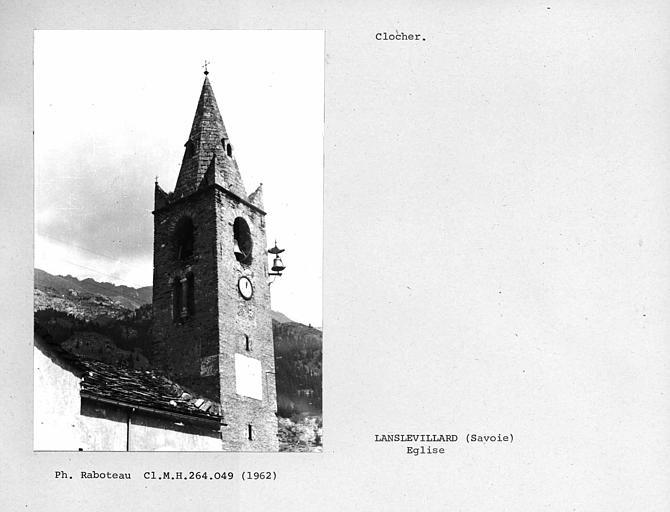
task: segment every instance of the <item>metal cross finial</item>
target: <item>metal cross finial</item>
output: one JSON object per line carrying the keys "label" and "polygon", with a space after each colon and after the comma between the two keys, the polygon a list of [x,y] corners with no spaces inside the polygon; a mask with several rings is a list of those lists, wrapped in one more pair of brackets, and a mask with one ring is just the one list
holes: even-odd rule
{"label": "metal cross finial", "polygon": [[204,68],[204,74],[207,75],[209,74],[207,67],[210,62],[206,60],[205,59],[204,64],[202,67]]}

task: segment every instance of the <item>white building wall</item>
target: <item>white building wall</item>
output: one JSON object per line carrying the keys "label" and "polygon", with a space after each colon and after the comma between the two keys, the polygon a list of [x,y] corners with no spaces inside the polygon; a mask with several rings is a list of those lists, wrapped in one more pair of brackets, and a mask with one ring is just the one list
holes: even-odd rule
{"label": "white building wall", "polygon": [[[125,451],[129,443],[131,451],[222,451],[221,435],[209,428],[197,427],[112,406],[89,400],[82,406],[79,377],[37,348],[34,352],[34,450],[63,451]],[[128,436],[128,416],[130,412],[130,436]]]}
{"label": "white building wall", "polygon": [[34,450],[77,450],[79,446],[79,430],[78,417],[80,404],[79,391],[79,379],[75,375],[56,364],[40,350],[34,350]]}
{"label": "white building wall", "polygon": [[165,419],[156,419],[140,415],[133,418],[130,431],[130,437],[131,451],[222,451],[222,442],[220,434],[186,425],[179,422],[171,422]]}
{"label": "white building wall", "polygon": [[124,422],[81,416],[80,378],[53,360],[41,350],[35,349],[34,357],[34,450],[62,450],[125,450],[126,442],[126,426]]}

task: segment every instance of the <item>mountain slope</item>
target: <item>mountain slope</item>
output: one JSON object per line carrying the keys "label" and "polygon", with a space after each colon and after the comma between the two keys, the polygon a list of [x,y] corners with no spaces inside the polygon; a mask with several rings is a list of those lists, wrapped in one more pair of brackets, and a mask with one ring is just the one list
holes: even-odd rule
{"label": "mountain slope", "polygon": [[[150,366],[152,335],[151,286],[138,289],[99,282],[89,279],[80,280],[71,276],[55,276],[35,268],[34,310],[36,330],[47,333],[65,348],[75,353],[114,364],[142,367]],[[279,414],[285,417],[300,415],[320,415],[322,406],[322,333],[318,329],[295,322],[279,312],[271,311],[274,342],[277,395]]]}
{"label": "mountain slope", "polygon": [[273,320],[273,334],[275,354],[275,365],[279,414],[285,417],[303,413],[320,414],[322,407],[322,332],[316,329],[296,322],[280,323]]}
{"label": "mountain slope", "polygon": [[98,282],[90,278],[80,280],[72,276],[55,276],[36,268],[34,274],[34,288],[41,293],[36,293],[36,304],[53,300],[58,306],[57,310],[66,310],[70,308],[73,314],[83,316],[99,316],[105,314],[105,309],[109,310],[107,316],[116,317],[120,314],[122,309],[134,310],[145,304],[150,303],[152,299],[152,290],[150,286],[137,289],[131,287]]}

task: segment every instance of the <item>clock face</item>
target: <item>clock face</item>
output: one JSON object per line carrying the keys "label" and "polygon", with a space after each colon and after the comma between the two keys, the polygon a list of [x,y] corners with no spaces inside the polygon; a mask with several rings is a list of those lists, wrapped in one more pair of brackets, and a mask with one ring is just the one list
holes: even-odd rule
{"label": "clock face", "polygon": [[248,300],[252,298],[254,292],[252,283],[250,279],[246,276],[242,276],[238,281],[238,288],[239,292],[244,299]]}

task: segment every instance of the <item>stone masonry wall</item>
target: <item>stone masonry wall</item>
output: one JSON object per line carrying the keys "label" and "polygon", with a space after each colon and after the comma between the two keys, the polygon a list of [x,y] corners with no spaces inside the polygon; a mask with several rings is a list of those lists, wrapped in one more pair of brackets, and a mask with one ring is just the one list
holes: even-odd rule
{"label": "stone masonry wall", "polygon": [[[217,234],[219,257],[218,263],[220,356],[219,365],[221,397],[225,425],[222,429],[224,449],[238,451],[278,451],[274,355],[270,309],[270,292],[267,280],[267,247],[264,215],[229,196],[224,192],[217,190]],[[236,394],[235,353],[261,361],[262,400]],[[250,228],[253,245],[251,264],[246,266],[237,261],[233,252],[233,223],[237,217],[243,218]],[[238,280],[243,275],[249,276],[254,286],[254,296],[249,300],[244,300],[238,292]],[[248,425],[252,425],[252,440],[249,440]],[[250,347],[247,351],[245,335],[249,337]]]}
{"label": "stone masonry wall", "polygon": [[[219,399],[218,353],[218,296],[216,254],[216,219],[214,197],[214,190],[210,189],[193,195],[187,199],[174,203],[154,213],[154,261],[153,312],[154,316],[153,335],[153,359],[156,364],[174,377],[177,382],[215,400]],[[173,315],[173,287],[170,280],[182,278],[192,272],[194,289],[194,311],[185,319],[174,320]],[[181,262],[176,255],[174,235],[176,224],[185,216],[191,217],[194,227],[193,256]]]}
{"label": "stone masonry wall", "polygon": [[[222,429],[223,449],[230,451],[278,451],[274,355],[270,309],[270,292],[267,280],[267,246],[264,215],[221,190],[212,186],[155,212],[154,265],[154,347],[154,361],[183,385],[214,399],[221,400],[224,425]],[[235,353],[260,361],[262,400],[238,394],[235,367]],[[173,321],[172,280],[189,273],[193,273],[195,306],[193,314],[183,321]],[[184,215],[190,217],[194,225],[194,239],[193,256],[185,261],[178,260],[174,247],[175,226]],[[243,218],[249,227],[252,241],[252,261],[248,266],[238,262],[234,254],[233,223],[237,217]],[[249,300],[244,300],[238,290],[238,280],[243,275],[250,277],[254,287],[254,296]],[[249,424],[253,431],[249,440]],[[247,350],[246,336],[250,342]]]}

